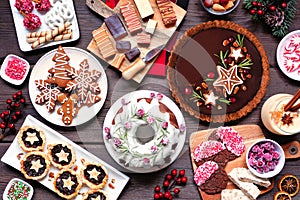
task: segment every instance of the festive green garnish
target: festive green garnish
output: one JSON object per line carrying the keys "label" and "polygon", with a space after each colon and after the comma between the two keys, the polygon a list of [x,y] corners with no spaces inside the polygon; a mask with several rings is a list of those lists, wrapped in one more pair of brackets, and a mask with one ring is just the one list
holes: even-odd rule
{"label": "festive green garnish", "polygon": [[237,34],[237,38],[236,41],[240,47],[243,47],[243,44],[245,36],[243,34],[242,38],[240,34]]}
{"label": "festive green garnish", "polygon": [[224,103],[228,105],[232,104],[231,103],[231,101],[223,98],[220,98],[219,101]]}
{"label": "festive green garnish", "polygon": [[200,90],[200,94],[199,94],[195,91],[193,90],[192,94],[193,96],[193,97],[189,99],[192,100],[195,102],[197,102],[200,98],[200,100],[205,101],[205,99],[201,91]]}
{"label": "festive green garnish", "polygon": [[240,62],[237,66],[245,69],[250,69],[250,67],[247,67],[253,65],[253,62],[249,59],[245,58],[244,60]]}
{"label": "festive green garnish", "polygon": [[227,56],[228,53],[228,49],[224,54],[223,51],[220,51],[218,56],[218,54],[213,54],[217,57],[221,59],[220,60],[219,64],[223,65],[226,69],[227,67],[227,66],[224,60]]}

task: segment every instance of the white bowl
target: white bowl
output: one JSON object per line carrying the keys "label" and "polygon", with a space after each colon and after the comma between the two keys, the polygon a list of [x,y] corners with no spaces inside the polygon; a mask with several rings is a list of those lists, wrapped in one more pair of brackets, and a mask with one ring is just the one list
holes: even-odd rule
{"label": "white bowl", "polygon": [[205,10],[210,13],[214,15],[225,15],[230,13],[234,10],[235,10],[238,5],[240,2],[240,0],[235,0],[234,5],[233,7],[227,10],[222,12],[213,10],[212,8],[209,8],[204,5],[204,0],[200,0],[200,2],[202,6],[204,9]]}
{"label": "white bowl", "polygon": [[[3,79],[8,82],[15,85],[21,85],[25,80],[30,70],[30,64],[24,59],[16,55],[10,54],[9,55],[8,54],[2,64],[1,69],[1,70],[0,74]],[[7,75],[6,76],[5,70],[8,64],[8,61],[13,58],[15,58],[20,60],[24,62],[26,66],[26,71],[23,78],[21,80],[17,80],[12,78]]]}
{"label": "white bowl", "polygon": [[20,182],[29,187],[30,190],[28,194],[27,199],[28,200],[32,199],[33,194],[34,190],[32,186],[28,183],[22,180],[17,178],[13,178],[7,185],[4,191],[3,196],[3,200],[8,200],[8,199],[7,195],[9,190],[13,183]]}
{"label": "white bowl", "polygon": [[[285,65],[286,60],[287,60],[283,55],[286,45],[291,39],[293,35],[299,35],[300,37],[300,30],[295,30],[297,31],[293,31],[286,35],[280,42],[277,47],[276,57],[277,59],[277,63],[282,72],[288,77],[294,80],[300,81],[300,70],[298,67],[294,66],[294,70],[293,70],[290,68],[286,68]],[[297,50],[300,50],[300,48],[298,45]],[[298,62],[294,64],[298,65],[300,63]],[[291,66],[290,63],[289,66]],[[292,58],[292,53],[291,56]]]}
{"label": "white bowl", "polygon": [[[282,148],[276,141],[268,139],[261,139],[252,144],[247,150],[246,157],[246,163],[249,170],[255,175],[262,178],[270,178],[275,176],[283,169],[285,162],[285,156],[284,152]],[[276,165],[274,170],[268,172],[260,173],[250,165],[249,160],[249,155],[250,151],[254,145],[262,143],[264,143],[265,142],[271,142],[274,146],[276,151],[279,152],[280,156],[278,164]]]}

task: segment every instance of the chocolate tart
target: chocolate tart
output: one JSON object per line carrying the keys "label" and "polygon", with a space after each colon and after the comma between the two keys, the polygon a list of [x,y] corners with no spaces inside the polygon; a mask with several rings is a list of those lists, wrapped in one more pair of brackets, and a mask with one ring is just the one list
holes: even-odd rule
{"label": "chocolate tart", "polygon": [[23,150],[27,152],[34,151],[43,151],[45,143],[45,135],[43,131],[39,127],[31,126],[24,126],[20,128],[18,135],[18,142],[20,146]]}
{"label": "chocolate tart", "polygon": [[72,146],[68,144],[64,143],[65,144],[50,144],[47,146],[48,152],[48,156],[53,166],[57,167],[58,169],[71,168],[71,167],[74,163],[76,160],[75,152],[74,151]]}
{"label": "chocolate tart", "polygon": [[180,105],[184,109],[193,116],[203,121],[219,123],[233,121],[245,116],[249,113],[258,105],[265,94],[269,79],[269,65],[267,55],[263,46],[256,36],[246,29],[235,23],[228,21],[220,21],[216,20],[197,25],[188,30],[177,42],[174,47],[168,62],[168,79],[171,92],[173,96]]}
{"label": "chocolate tart", "polygon": [[70,169],[61,169],[56,175],[53,182],[54,186],[54,191],[61,197],[67,199],[71,199],[77,196],[82,185],[79,174]]}
{"label": "chocolate tart", "polygon": [[100,189],[104,187],[107,183],[108,179],[108,174],[106,169],[102,164],[98,163],[89,162],[85,162],[82,167],[80,173],[81,178],[83,182],[84,183],[89,187],[92,189]]}
{"label": "chocolate tart", "polygon": [[92,200],[96,199],[103,200],[109,200],[107,193],[105,191],[97,189],[98,190],[95,190],[91,189],[93,190],[88,190],[84,195],[82,199],[83,200]]}
{"label": "chocolate tart", "polygon": [[38,180],[41,179],[46,176],[50,168],[50,163],[48,159],[47,155],[42,152],[37,151],[33,151],[28,153],[23,157],[23,158],[20,163],[21,165],[20,171],[23,173],[26,179]]}

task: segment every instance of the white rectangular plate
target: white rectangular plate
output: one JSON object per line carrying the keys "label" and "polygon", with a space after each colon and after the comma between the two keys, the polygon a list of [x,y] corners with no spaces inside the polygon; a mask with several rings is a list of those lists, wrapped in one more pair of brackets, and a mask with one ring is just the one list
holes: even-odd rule
{"label": "white rectangular plate", "polygon": [[[38,12],[35,7],[32,13],[33,13],[39,16],[41,20],[42,24],[41,27],[34,31],[29,30],[24,27],[23,22],[24,17],[22,16],[14,5],[16,0],[9,0],[16,31],[18,41],[20,49],[24,52],[26,52],[41,48],[47,47],[55,45],[73,41],[79,39],[80,35],[79,27],[78,24],[76,14],[74,7],[73,0],[69,0],[70,2],[69,6],[70,5],[74,12],[74,16],[71,22],[73,24],[71,25],[72,31],[72,39],[59,41],[51,42],[49,42],[34,49],[31,48],[31,44],[27,43],[26,39],[26,35],[31,32],[39,31],[52,30],[47,25],[44,20],[44,18],[45,14],[41,12]],[[49,10],[51,11],[53,7]]]}
{"label": "white rectangular plate", "polygon": [[[81,159],[85,159],[85,161],[92,162],[98,162],[104,165],[108,172],[109,178],[108,182],[109,184],[113,178],[116,181],[113,183],[114,189],[108,186],[108,183],[103,190],[107,192],[110,200],[116,200],[124,188],[128,181],[129,177],[120,172],[97,157],[65,137],[36,119],[30,115],[28,115],[25,120],[22,126],[28,125],[32,125],[40,127],[45,132],[46,142],[45,149],[48,144],[55,143],[67,143],[71,145],[74,149],[76,156],[76,161],[74,166],[78,166],[78,173],[82,165]],[[25,153],[20,147],[16,137],[6,152],[1,159],[1,161],[19,170],[20,170],[20,161],[18,158],[18,154]],[[51,190],[54,191],[53,183],[53,179],[49,181],[49,175],[39,181],[39,182]],[[49,172],[53,172],[55,174],[59,170],[51,165]],[[79,193],[83,193],[88,190],[88,187],[84,185],[81,189]],[[77,195],[76,200],[82,199],[82,195]]]}

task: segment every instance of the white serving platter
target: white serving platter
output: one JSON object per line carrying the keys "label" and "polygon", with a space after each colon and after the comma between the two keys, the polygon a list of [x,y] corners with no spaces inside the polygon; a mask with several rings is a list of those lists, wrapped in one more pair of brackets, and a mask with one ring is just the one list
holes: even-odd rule
{"label": "white serving platter", "polygon": [[[67,143],[71,145],[74,149],[76,157],[76,161],[74,166],[78,166],[78,174],[82,165],[81,160],[84,159],[88,162],[98,162],[105,166],[108,172],[109,177],[108,182],[109,184],[114,178],[114,182],[113,184],[114,188],[109,187],[107,183],[103,190],[107,192],[110,200],[116,200],[119,196],[122,191],[129,180],[129,177],[114,168],[102,160],[81,147],[46,125],[36,119],[32,116],[28,115],[25,120],[22,126],[31,125],[35,126],[39,126],[45,133],[46,141],[45,149],[48,144],[55,143]],[[5,153],[1,159],[1,161],[15,168],[15,169],[20,170],[20,161],[17,156],[22,152],[25,156],[25,152],[21,149],[19,145],[16,137]],[[44,178],[38,181],[43,185],[50,189],[54,192],[53,179],[49,179],[49,173],[52,172],[55,174],[59,170],[53,166],[51,166],[48,175]],[[84,193],[88,190],[88,186],[84,186],[80,189],[80,193]],[[82,199],[82,195],[77,195],[76,200]]]}
{"label": "white serving platter", "polygon": [[28,30],[24,27],[23,22],[24,17],[22,16],[14,5],[16,0],[9,0],[10,5],[13,18],[15,26],[17,37],[20,49],[24,52],[28,52],[33,50],[51,46],[61,44],[68,42],[77,41],[75,40],[79,39],[80,35],[79,27],[74,7],[73,0],[68,0],[71,2],[68,4],[74,12],[74,16],[72,20],[71,19],[72,26],[71,24],[72,32],[72,38],[67,40],[49,42],[44,45],[40,45],[40,46],[34,49],[31,48],[31,44],[27,43],[26,39],[26,35],[31,32],[40,31],[50,30],[50,27],[48,27],[44,20],[45,16],[45,13],[39,12],[34,8],[33,12],[32,13],[37,15],[40,17],[42,24],[37,30],[33,31]]}

